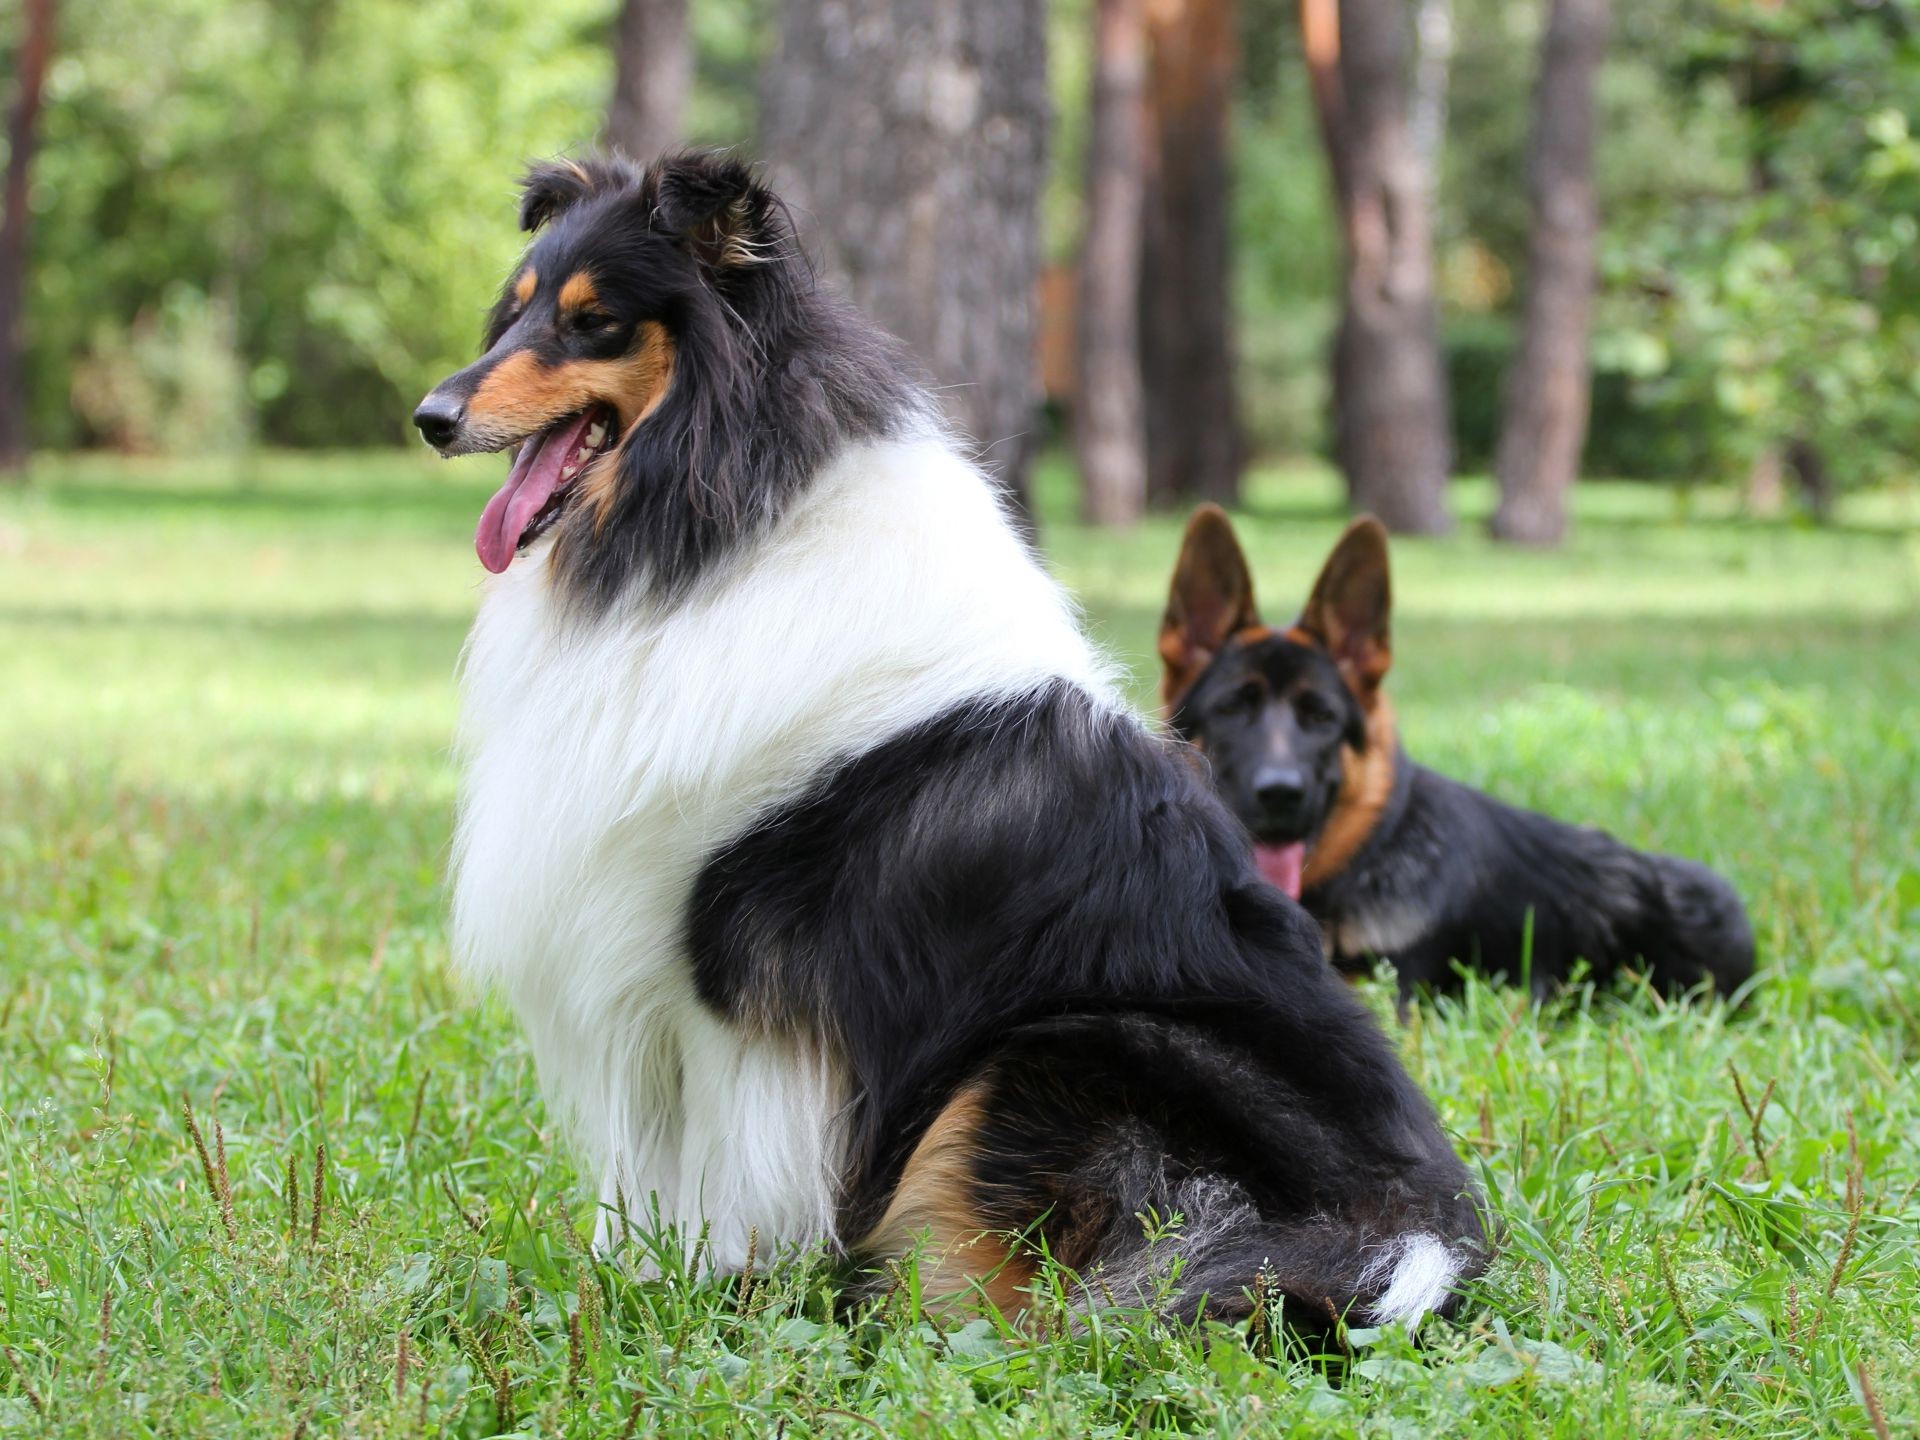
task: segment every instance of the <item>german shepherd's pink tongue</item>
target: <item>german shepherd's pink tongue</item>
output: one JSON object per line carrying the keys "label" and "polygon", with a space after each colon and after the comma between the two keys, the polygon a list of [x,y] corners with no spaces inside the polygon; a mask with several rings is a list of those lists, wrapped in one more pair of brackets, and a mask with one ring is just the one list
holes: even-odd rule
{"label": "german shepherd's pink tongue", "polygon": [[1254,850],[1256,865],[1263,878],[1297,901],[1301,896],[1305,846],[1303,841],[1282,845],[1255,843]]}
{"label": "german shepherd's pink tongue", "polygon": [[575,460],[591,423],[599,413],[599,407],[590,407],[586,412],[561,422],[523,442],[505,483],[486,504],[474,537],[477,555],[488,571],[498,574],[509,568],[522,536],[563,484],[563,471]]}

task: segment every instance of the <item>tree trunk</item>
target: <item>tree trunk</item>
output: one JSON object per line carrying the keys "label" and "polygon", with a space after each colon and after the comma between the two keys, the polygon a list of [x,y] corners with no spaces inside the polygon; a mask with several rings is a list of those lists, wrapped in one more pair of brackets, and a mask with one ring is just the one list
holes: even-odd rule
{"label": "tree trunk", "polygon": [[1406,13],[1398,0],[1301,0],[1302,36],[1343,231],[1346,274],[1343,312],[1333,356],[1335,447],[1354,509],[1371,511],[1394,533],[1439,534],[1451,529],[1444,496],[1450,455],[1447,402],[1434,299],[1429,177],[1420,164],[1408,119],[1408,46]]}
{"label": "tree trunk", "polygon": [[1230,102],[1237,61],[1235,0],[1153,0],[1148,7],[1148,158],[1140,297],[1150,493],[1157,502],[1204,498],[1232,505],[1238,498],[1243,455],[1238,418],[1230,296]]}
{"label": "tree trunk", "polygon": [[683,118],[692,79],[692,51],[688,36],[687,0],[623,0],[617,19],[613,43],[615,66],[614,88],[607,115],[605,138],[608,144],[643,162],[682,142]]}
{"label": "tree trunk", "polygon": [[1606,48],[1609,0],[1553,0],[1537,84],[1529,169],[1534,213],[1521,338],[1506,384],[1505,413],[1494,466],[1501,496],[1490,528],[1498,539],[1549,547],[1561,543],[1567,530],[1567,497],[1577,477],[1591,407],[1589,342],[1598,219],[1593,177],[1595,79]]}
{"label": "tree trunk", "polygon": [[793,203],[811,253],[867,312],[909,344],[926,364],[952,416],[978,443],[981,461],[1022,507],[1040,403],[1036,350],[1040,199],[1045,172],[1048,113],[1045,14],[1041,0],[845,0],[831,5],[785,0],[777,42],[762,74],[761,143],[781,192]]}
{"label": "tree trunk", "polygon": [[27,275],[30,181],[44,81],[53,45],[55,0],[24,0],[24,30],[16,55],[17,89],[8,119],[8,155],[4,196],[4,216],[0,218],[0,472],[23,469],[29,449],[26,422],[23,316]]}
{"label": "tree trunk", "polygon": [[1414,88],[1409,121],[1416,155],[1424,173],[1429,177],[1433,192],[1438,193],[1447,121],[1448,96],[1454,41],[1452,0],[1418,0],[1415,10],[1417,53]]}
{"label": "tree trunk", "polygon": [[1784,459],[1778,445],[1767,445],[1756,454],[1749,468],[1744,489],[1744,502],[1747,513],[1754,519],[1775,519],[1784,507]]}
{"label": "tree trunk", "polygon": [[1085,211],[1077,299],[1075,440],[1086,520],[1105,526],[1126,526],[1139,519],[1145,504],[1147,466],[1139,323],[1144,124],[1145,37],[1142,0],[1096,0]]}
{"label": "tree trunk", "polygon": [[1837,495],[1836,486],[1821,449],[1812,441],[1804,437],[1798,437],[1788,442],[1785,457],[1810,516],[1819,524],[1832,523]]}

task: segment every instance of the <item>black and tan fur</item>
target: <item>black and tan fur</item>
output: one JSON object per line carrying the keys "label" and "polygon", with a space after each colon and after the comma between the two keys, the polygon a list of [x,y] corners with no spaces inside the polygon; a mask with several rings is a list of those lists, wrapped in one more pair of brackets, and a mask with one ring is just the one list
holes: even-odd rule
{"label": "black and tan fur", "polygon": [[1583,960],[1599,979],[1632,968],[1672,993],[1708,984],[1723,995],[1737,990],[1754,972],[1753,938],[1743,906],[1724,879],[1695,861],[1635,851],[1604,833],[1511,807],[1409,760],[1383,687],[1392,658],[1387,535],[1370,516],[1355,521],[1336,544],[1293,625],[1269,628],[1258,616],[1250,570],[1225,513],[1207,505],[1189,521],[1160,635],[1164,712],[1173,728],[1207,757],[1215,787],[1262,846],[1307,845],[1299,899],[1321,926],[1334,965],[1364,972],[1384,957],[1395,964],[1404,998],[1420,987],[1447,987],[1461,965],[1547,989],[1567,979]]}

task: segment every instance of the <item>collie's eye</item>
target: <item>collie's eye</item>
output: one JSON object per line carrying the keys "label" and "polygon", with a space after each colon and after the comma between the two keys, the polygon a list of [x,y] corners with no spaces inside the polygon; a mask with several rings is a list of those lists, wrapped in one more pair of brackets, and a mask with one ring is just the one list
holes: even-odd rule
{"label": "collie's eye", "polygon": [[618,323],[615,317],[605,312],[594,311],[574,312],[570,319],[574,328],[586,332],[602,331],[610,328]]}

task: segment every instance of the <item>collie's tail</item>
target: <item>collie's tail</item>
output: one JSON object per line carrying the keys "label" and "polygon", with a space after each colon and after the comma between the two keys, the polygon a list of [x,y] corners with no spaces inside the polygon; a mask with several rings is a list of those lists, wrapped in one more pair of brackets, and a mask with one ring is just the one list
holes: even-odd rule
{"label": "collie's tail", "polygon": [[[1180,1318],[1245,1319],[1260,1300],[1279,1300],[1285,1325],[1305,1338],[1328,1334],[1340,1323],[1373,1325],[1454,1311],[1461,1283],[1484,1270],[1491,1247],[1470,1180],[1405,1076],[1387,1090],[1315,1093],[1291,1066],[1284,1072],[1246,1040],[1247,1027],[1133,1012],[1056,1018],[1017,1029],[941,1110],[908,1160],[885,1214],[858,1249],[876,1261],[922,1246],[922,1291],[934,1298],[980,1292],[1004,1310],[1018,1309],[1044,1253],[1076,1277],[1079,1308],[1146,1307]],[[1316,1043],[1333,1054],[1350,1038],[1329,1033]]]}

